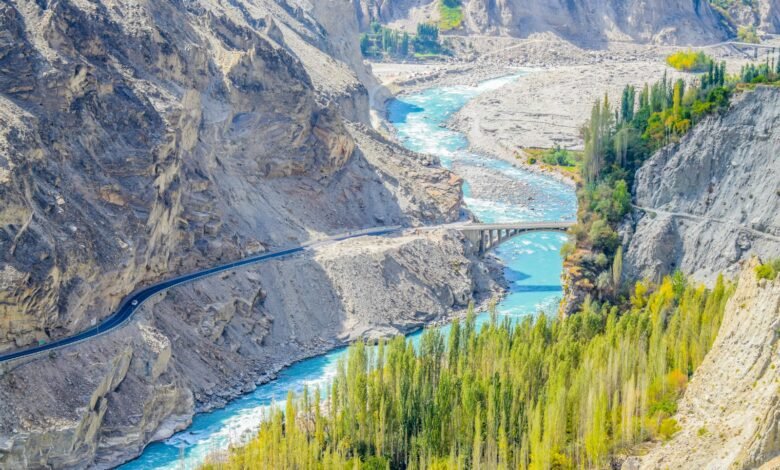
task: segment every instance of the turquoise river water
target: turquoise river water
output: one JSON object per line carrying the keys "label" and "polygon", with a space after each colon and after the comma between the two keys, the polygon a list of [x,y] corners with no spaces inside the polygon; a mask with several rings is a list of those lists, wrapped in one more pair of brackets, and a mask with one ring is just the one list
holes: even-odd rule
{"label": "turquoise river water", "polygon": [[[393,101],[389,106],[388,118],[395,128],[399,139],[406,148],[439,156],[443,165],[464,178],[464,196],[468,207],[482,222],[574,220],[576,212],[576,201],[573,188],[550,178],[516,168],[505,161],[469,152],[467,139],[461,134],[442,127],[444,123],[470,100],[482,93],[500,88],[518,76],[488,80],[476,87],[462,86],[435,88]],[[196,469],[208,454],[248,438],[255,432],[264,414],[273,402],[283,402],[288,390],[300,391],[305,386],[312,387],[326,384],[335,374],[336,364],[346,351],[342,348],[321,356],[302,361],[280,372],[277,379],[234,401],[222,409],[196,415],[190,427],[166,440],[149,445],[139,458],[120,467],[124,470],[151,469]],[[554,232],[543,232],[519,236],[500,245],[495,252],[505,265],[505,275],[510,285],[508,294],[497,307],[500,314],[515,317],[532,315],[541,310],[554,311],[561,294],[560,278],[562,262],[559,251],[567,236]],[[486,315],[480,315],[478,322],[487,321]]]}

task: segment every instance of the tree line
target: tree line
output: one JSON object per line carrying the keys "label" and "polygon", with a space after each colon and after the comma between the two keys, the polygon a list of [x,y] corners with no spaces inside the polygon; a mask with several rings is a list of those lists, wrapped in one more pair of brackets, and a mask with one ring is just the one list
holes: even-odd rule
{"label": "tree line", "polygon": [[727,75],[725,63],[718,64],[706,55],[701,61],[706,64],[706,70],[691,82],[669,79],[666,74],[657,83],[647,84],[640,90],[630,85],[624,88],[619,106],[613,107],[607,95],[594,104],[589,121],[581,131],[585,144],[581,171],[583,183],[578,190],[578,224],[572,229],[576,239],[563,247],[567,270],[576,288],[597,298],[616,300],[626,293],[621,289],[622,265],[622,250],[617,227],[631,208],[631,191],[636,170],[659,148],[677,141],[706,116],[728,109],[732,93],[760,83],[777,83],[780,78],[780,56],[776,63],[768,57],[765,63],[745,65],[738,75]]}
{"label": "tree line", "polygon": [[450,51],[441,43],[439,35],[439,27],[430,23],[418,23],[415,34],[411,35],[407,32],[403,32],[385,27],[377,22],[372,22],[369,32],[360,35],[360,49],[363,56],[372,57],[387,55],[404,58],[411,55],[446,54]]}
{"label": "tree line", "polygon": [[732,286],[719,279],[712,290],[690,284],[678,274],[656,286],[637,282],[629,303],[621,309],[606,303],[586,302],[579,313],[563,320],[542,315],[515,323],[492,310],[489,323],[478,329],[472,309],[463,322],[455,320],[446,334],[439,328],[426,329],[417,347],[402,337],[352,345],[345,359],[340,362],[326,401],[319,390],[305,390],[301,396],[288,395],[286,406],[275,408],[252,441],[203,466],[207,469],[318,468],[409,469],[482,468],[590,468],[607,466],[613,453],[647,439],[669,439],[680,427],[672,417],[687,383],[715,339]]}

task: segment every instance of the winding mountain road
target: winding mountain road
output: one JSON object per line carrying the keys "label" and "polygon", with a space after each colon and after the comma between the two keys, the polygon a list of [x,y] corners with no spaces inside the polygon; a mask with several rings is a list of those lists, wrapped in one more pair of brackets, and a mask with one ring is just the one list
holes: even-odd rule
{"label": "winding mountain road", "polygon": [[[400,232],[406,228],[400,226],[384,226],[344,233],[308,242],[295,247],[257,255],[162,281],[136,291],[127,296],[120,304],[116,311],[104,319],[100,323],[74,335],[22,350],[0,353],[0,364],[68,346],[105,334],[127,323],[138,309],[151,297],[166,290],[223,272],[273,259],[277,259],[344,240],[367,236],[380,236]],[[428,231],[440,229],[450,229],[463,231],[496,230],[512,229],[520,232],[554,230],[565,230],[571,226],[572,222],[520,222],[505,224],[480,224],[459,222],[441,225],[418,227],[418,229]]]}
{"label": "winding mountain road", "polygon": [[388,226],[344,233],[306,243],[295,247],[253,256],[236,261],[194,272],[153,284],[130,294],[122,301],[116,311],[104,319],[98,324],[72,336],[67,337],[26,349],[0,354],[0,364],[10,361],[54,350],[90,339],[111,331],[125,324],[142,305],[147,300],[156,294],[163,292],[173,287],[199,280],[223,272],[273,259],[285,257],[331,243],[364,236],[379,236],[402,231],[402,226]]}
{"label": "winding mountain road", "polygon": [[780,243],[780,237],[768,232],[763,231],[747,226],[736,221],[711,217],[703,216],[682,212],[671,212],[642,206],[632,205],[634,209],[650,214],[658,214],[670,217],[682,218],[702,222],[711,222],[726,225],[749,232],[759,237],[766,238]]}

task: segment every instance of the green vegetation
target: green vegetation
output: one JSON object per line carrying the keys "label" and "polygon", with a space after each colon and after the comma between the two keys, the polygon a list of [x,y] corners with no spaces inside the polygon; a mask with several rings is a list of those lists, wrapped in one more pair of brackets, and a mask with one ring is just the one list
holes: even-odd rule
{"label": "green vegetation", "polygon": [[747,6],[754,6],[755,4],[754,0],[710,0],[711,3],[722,8],[727,9],[731,7],[736,3],[740,3]]}
{"label": "green vegetation", "polygon": [[459,28],[461,26],[463,18],[461,4],[461,0],[439,0],[439,10],[440,16],[439,27],[442,31],[446,31]]}
{"label": "green vegetation", "polygon": [[666,279],[657,287],[638,282],[621,313],[617,307],[586,301],[580,313],[562,320],[541,316],[514,324],[507,318],[500,322],[493,311],[490,322],[478,331],[472,311],[463,322],[455,321],[446,335],[438,328],[425,331],[417,349],[402,337],[379,342],[377,348],[361,343],[353,345],[339,367],[328,400],[323,404],[317,391],[295,398],[289,394],[285,408],[276,410],[248,445],[234,449],[220,462],[204,465],[209,469],[310,468],[540,468],[607,468],[611,453],[647,439],[667,440],[681,428],[671,416],[691,374],[696,370],[715,339],[731,289],[720,278],[712,291],[686,284],[680,277]]}
{"label": "green vegetation", "polygon": [[582,183],[578,191],[579,206],[578,225],[572,229],[577,245],[565,247],[566,265],[570,280],[578,290],[601,300],[609,299],[616,301],[622,294],[619,284],[620,277],[614,270],[619,243],[617,225],[630,209],[630,192],[635,172],[652,153],[665,145],[676,142],[707,115],[725,110],[728,106],[731,95],[737,90],[758,83],[772,83],[780,79],[780,56],[776,62],[768,57],[764,64],[745,66],[739,76],[727,76],[725,63],[717,64],[707,58],[707,71],[690,84],[682,80],[672,81],[666,77],[652,85],[645,85],[639,93],[630,85],[624,89],[619,109],[614,109],[606,96],[594,105],[590,120],[583,130],[585,146],[581,167]]}
{"label": "green vegetation", "polygon": [[680,51],[670,55],[667,58],[668,65],[680,71],[693,72],[705,72],[713,62],[713,60],[703,52],[696,52],[690,50],[686,51]]}
{"label": "green vegetation", "polygon": [[739,40],[749,43],[753,43],[757,44],[761,42],[760,41],[755,26],[740,26],[737,33]]}
{"label": "green vegetation", "polygon": [[559,146],[557,146],[544,152],[542,156],[542,161],[548,165],[572,167],[576,165],[575,153]]}
{"label": "green vegetation", "polygon": [[433,24],[423,23],[417,25],[417,31],[415,35],[387,28],[374,21],[371,25],[370,32],[361,34],[359,42],[362,55],[366,57],[380,57],[386,55],[401,58],[412,56],[419,58],[424,57],[428,58],[451,53],[440,41],[439,34],[439,27]]}
{"label": "green vegetation", "polygon": [[726,110],[734,92],[761,84],[780,85],[780,55],[776,59],[768,55],[764,63],[745,65],[738,76],[727,76],[725,63],[717,64],[707,58],[707,71],[690,84],[682,80],[672,81],[665,77],[651,86],[646,84],[639,93],[630,85],[624,89],[619,109],[613,109],[607,97],[595,103],[590,120],[583,130],[585,149],[581,162],[582,183],[578,190],[579,209],[577,226],[572,229],[577,244],[565,246],[566,270],[575,288],[598,299],[617,301],[622,294],[619,284],[620,275],[615,272],[618,254],[619,240],[616,227],[630,209],[630,192],[635,172],[652,153],[665,145],[679,141],[689,130],[708,115]]}
{"label": "green vegetation", "polygon": [[741,68],[740,75],[740,80],[742,84],[749,84],[753,85],[758,84],[780,84],[780,55],[778,55],[777,60],[768,56],[765,62],[760,64],[749,64]]}
{"label": "green vegetation", "polygon": [[563,148],[558,145],[552,148],[527,148],[523,149],[522,153],[517,153],[515,157],[522,160],[531,165],[540,165],[545,168],[565,175],[575,181],[579,181],[580,177],[580,172],[579,168],[582,157],[582,152]]}
{"label": "green vegetation", "polygon": [[757,279],[766,279],[770,281],[775,280],[780,272],[780,258],[776,259],[760,265],[756,267],[756,273]]}

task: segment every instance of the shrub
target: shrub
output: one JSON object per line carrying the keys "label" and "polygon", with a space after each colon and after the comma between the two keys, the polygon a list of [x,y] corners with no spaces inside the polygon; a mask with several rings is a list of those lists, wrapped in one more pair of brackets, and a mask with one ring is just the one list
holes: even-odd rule
{"label": "shrub", "polygon": [[559,166],[575,166],[575,160],[573,154],[569,150],[556,146],[555,148],[547,150],[542,157],[543,162],[550,165]]}
{"label": "shrub", "polygon": [[755,26],[740,26],[738,29],[738,37],[741,41],[751,43],[757,43],[761,42],[757,34]]}
{"label": "shrub", "polygon": [[710,66],[712,59],[704,53],[700,51],[696,52],[690,50],[686,51],[680,51],[670,55],[667,58],[668,65],[680,71],[693,72],[702,72],[707,71]]}
{"label": "shrub", "polygon": [[561,248],[560,253],[563,258],[567,258],[572,254],[573,254],[576,249],[576,246],[574,242],[570,241],[565,243],[564,244]]}
{"label": "shrub", "polygon": [[780,258],[779,258],[760,265],[755,268],[756,274],[758,280],[762,279],[766,279],[770,281],[775,280],[780,272]]}
{"label": "shrub", "polygon": [[661,423],[659,427],[659,433],[661,437],[665,440],[669,440],[672,436],[681,430],[681,428],[678,424],[676,420],[672,418],[665,418]]}
{"label": "shrub", "polygon": [[441,0],[439,6],[440,15],[439,26],[442,31],[445,31],[459,28],[462,23],[463,17],[460,0]]}
{"label": "shrub", "polygon": [[589,238],[594,247],[609,253],[613,253],[619,244],[619,239],[618,235],[609,225],[604,219],[599,219],[594,221],[589,232]]}

